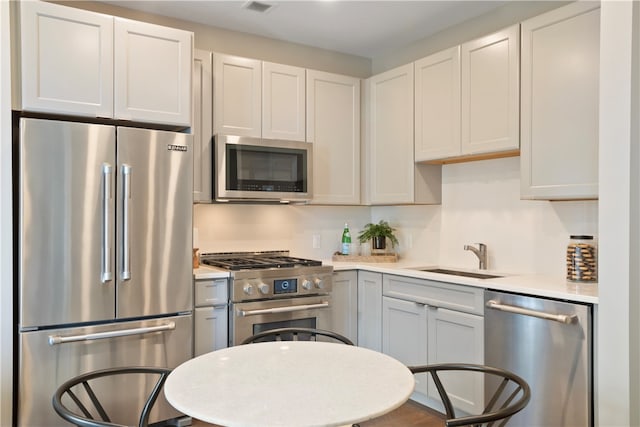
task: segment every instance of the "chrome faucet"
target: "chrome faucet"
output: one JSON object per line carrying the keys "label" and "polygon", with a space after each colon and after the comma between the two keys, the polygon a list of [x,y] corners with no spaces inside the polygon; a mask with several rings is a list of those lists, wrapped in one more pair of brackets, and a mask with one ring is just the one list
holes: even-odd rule
{"label": "chrome faucet", "polygon": [[482,243],[477,243],[478,248],[470,245],[464,245],[464,250],[469,250],[473,252],[477,256],[479,260],[479,270],[487,270],[487,252],[486,245]]}

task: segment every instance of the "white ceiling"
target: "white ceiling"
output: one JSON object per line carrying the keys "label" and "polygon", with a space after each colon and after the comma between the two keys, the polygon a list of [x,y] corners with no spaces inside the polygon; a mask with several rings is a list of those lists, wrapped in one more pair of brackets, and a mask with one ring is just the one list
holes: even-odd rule
{"label": "white ceiling", "polygon": [[132,9],[276,39],[283,40],[370,58],[374,58],[382,54],[433,34],[443,29],[487,12],[508,2],[506,1],[460,0],[438,1],[344,1],[330,0],[318,1],[264,0],[259,1],[275,6],[264,14],[245,8],[246,1],[180,0],[105,0],[101,2]]}

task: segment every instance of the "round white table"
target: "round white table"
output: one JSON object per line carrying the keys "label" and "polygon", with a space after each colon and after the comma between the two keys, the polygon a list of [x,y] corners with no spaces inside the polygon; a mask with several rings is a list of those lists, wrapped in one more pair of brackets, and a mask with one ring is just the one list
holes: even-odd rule
{"label": "round white table", "polygon": [[173,370],[163,387],[167,401],[179,411],[199,420],[224,426],[265,427],[343,426],[371,419],[395,409],[407,401],[415,386],[414,377],[405,365],[395,359],[375,351],[350,345],[322,342],[281,341],[241,345],[212,352],[187,361]]}

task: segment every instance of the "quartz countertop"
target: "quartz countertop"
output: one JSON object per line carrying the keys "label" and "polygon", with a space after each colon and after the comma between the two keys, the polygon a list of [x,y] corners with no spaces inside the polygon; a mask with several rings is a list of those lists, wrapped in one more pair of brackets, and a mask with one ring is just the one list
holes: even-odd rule
{"label": "quartz countertop", "polygon": [[[335,271],[362,270],[451,283],[501,291],[518,293],[535,296],[559,299],[575,302],[598,304],[598,283],[570,283],[563,276],[539,275],[526,275],[490,270],[471,270],[448,266],[438,266],[423,264],[413,261],[402,261],[391,263],[337,262],[330,260],[323,260],[323,265],[332,265]],[[472,272],[498,275],[503,277],[483,279],[422,271],[418,270],[426,268],[444,268]],[[211,267],[200,265],[199,269],[194,269],[194,278],[199,279],[229,278],[229,272]]]}

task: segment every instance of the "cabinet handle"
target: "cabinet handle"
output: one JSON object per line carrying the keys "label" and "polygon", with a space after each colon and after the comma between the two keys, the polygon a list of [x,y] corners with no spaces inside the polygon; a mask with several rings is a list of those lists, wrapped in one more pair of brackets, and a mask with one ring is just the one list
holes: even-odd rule
{"label": "cabinet handle", "polygon": [[524,315],[554,321],[561,323],[568,324],[574,323],[578,320],[576,315],[569,315],[550,313],[514,306],[502,304],[494,300],[490,300],[485,304],[488,308],[511,313]]}

